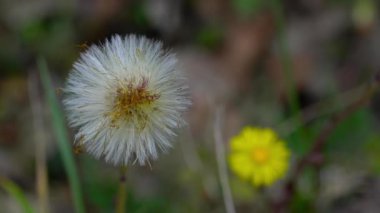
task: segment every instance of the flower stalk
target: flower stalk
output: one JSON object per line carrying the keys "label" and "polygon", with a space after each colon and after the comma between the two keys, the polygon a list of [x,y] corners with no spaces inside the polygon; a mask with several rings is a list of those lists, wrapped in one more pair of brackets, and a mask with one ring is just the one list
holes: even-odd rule
{"label": "flower stalk", "polygon": [[126,201],[127,197],[126,182],[126,177],[127,167],[123,166],[120,169],[120,174],[118,190],[118,194],[116,206],[116,213],[125,213],[126,211]]}
{"label": "flower stalk", "polygon": [[223,193],[224,202],[226,210],[227,213],[236,213],[235,209],[231,190],[229,183],[228,176],[228,171],[226,162],[225,151],[222,134],[222,126],[221,128],[222,120],[222,110],[223,109],[219,108],[216,113],[216,115],[214,125],[214,135],[216,154],[216,158],[218,166],[218,171]]}

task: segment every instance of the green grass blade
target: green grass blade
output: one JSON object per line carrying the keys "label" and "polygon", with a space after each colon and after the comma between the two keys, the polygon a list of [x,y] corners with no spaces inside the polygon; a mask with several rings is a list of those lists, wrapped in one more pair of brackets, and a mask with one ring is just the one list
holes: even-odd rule
{"label": "green grass blade", "polygon": [[305,140],[307,140],[307,136],[305,130],[301,113],[300,114],[301,109],[300,104],[299,95],[297,91],[297,86],[295,80],[293,64],[291,54],[288,46],[287,39],[285,31],[285,18],[283,6],[283,1],[279,0],[271,0],[271,6],[272,10],[275,20],[276,29],[278,38],[279,52],[280,57],[285,78],[286,90],[290,106],[291,116],[295,116],[296,120],[296,125],[300,127],[298,131],[295,134],[293,140],[299,150],[304,145]]}
{"label": "green grass blade", "polygon": [[64,117],[59,105],[57,98],[55,94],[55,90],[52,85],[46,62],[43,58],[39,58],[38,62],[38,66],[41,77],[42,82],[45,93],[45,97],[47,101],[50,108],[52,119],[53,129],[57,139],[59,148],[62,158],[65,169],[68,176],[69,181],[72,195],[74,202],[75,209],[77,213],[84,213],[85,211],[82,193],[79,179],[70,143],[68,137],[67,129],[66,129]]}
{"label": "green grass blade", "polygon": [[[300,104],[293,72],[294,72],[292,61],[287,42],[285,31],[285,23],[283,11],[283,5],[282,7],[283,2],[279,0],[272,0],[272,10],[275,18],[276,30],[278,35],[279,51],[281,62],[283,67],[283,71],[285,75],[285,80],[288,98],[289,99],[290,107],[292,115],[297,115],[300,110]],[[300,119],[302,118],[297,118]]]}
{"label": "green grass blade", "polygon": [[0,177],[0,186],[12,196],[20,205],[25,213],[33,213],[35,212],[31,205],[24,194],[21,188],[18,186],[13,182],[3,177]]}

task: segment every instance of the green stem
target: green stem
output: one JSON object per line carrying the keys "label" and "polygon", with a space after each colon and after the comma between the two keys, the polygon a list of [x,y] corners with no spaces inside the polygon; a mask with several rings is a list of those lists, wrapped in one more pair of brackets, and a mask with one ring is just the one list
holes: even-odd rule
{"label": "green stem", "polygon": [[116,206],[116,212],[119,213],[125,213],[126,211],[126,201],[127,197],[126,184],[126,172],[127,170],[125,166],[124,166],[120,168],[120,175],[119,184],[117,201]]}
{"label": "green stem", "polygon": [[293,115],[297,115],[300,110],[300,105],[295,82],[293,74],[293,68],[291,56],[287,42],[287,38],[285,32],[285,27],[283,9],[281,1],[277,0],[272,0],[272,10],[274,14],[277,33],[278,33],[280,55],[286,80],[285,82],[286,84],[287,93],[290,104],[291,111]]}
{"label": "green stem", "polygon": [[52,85],[46,62],[43,58],[39,58],[38,62],[38,66],[41,77],[42,82],[48,104],[50,108],[52,120],[53,130],[56,136],[58,143],[58,147],[62,157],[63,162],[69,181],[74,202],[75,211],[78,213],[84,213],[85,209],[83,199],[80,182],[75,163],[74,158],[69,140],[62,111],[61,110],[57,99],[55,95],[55,90]]}
{"label": "green stem", "polygon": [[12,181],[7,178],[0,176],[0,187],[4,188],[4,190],[8,192],[20,205],[23,210],[23,212],[28,213],[33,213],[35,212],[25,195],[21,188]]}

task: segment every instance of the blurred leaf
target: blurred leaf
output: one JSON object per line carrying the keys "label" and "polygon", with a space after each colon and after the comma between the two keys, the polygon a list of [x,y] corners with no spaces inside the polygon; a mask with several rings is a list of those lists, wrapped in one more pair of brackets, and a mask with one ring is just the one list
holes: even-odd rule
{"label": "blurred leaf", "polygon": [[139,2],[133,5],[132,6],[131,10],[133,21],[137,26],[142,27],[147,27],[149,23],[148,19],[143,2]]}
{"label": "blurred leaf", "polygon": [[240,180],[240,179],[234,176],[235,177],[231,178],[230,185],[231,183],[231,188],[235,202],[244,202],[248,203],[252,201],[256,195],[253,189],[254,189],[250,182]]}
{"label": "blurred leaf", "polygon": [[6,190],[20,205],[25,213],[33,213],[35,212],[22,190],[13,182],[12,181],[2,177],[0,177],[0,186]]}
{"label": "blurred leaf", "polygon": [[265,1],[259,0],[232,0],[232,2],[233,6],[238,13],[240,15],[244,17],[244,16],[248,16],[253,15],[258,11],[264,7]]}
{"label": "blurred leaf", "polygon": [[198,43],[203,46],[210,49],[214,49],[219,46],[223,38],[223,33],[221,29],[217,27],[207,27],[201,30],[200,30],[196,37],[197,43]]}
{"label": "blurred leaf", "polygon": [[[292,134],[288,137],[286,139],[290,148],[292,151],[292,153],[298,156],[302,156],[303,155],[310,150],[313,141],[317,133],[316,129],[312,127],[308,128],[304,127],[302,129],[298,129]],[[302,131],[302,140],[299,139],[299,135],[301,134]]]}
{"label": "blurred leaf", "polygon": [[36,42],[36,41],[45,37],[46,31],[42,22],[40,21],[35,21],[30,23],[23,28],[21,32],[21,37],[23,41],[27,43],[31,43]]}
{"label": "blurred leaf", "polygon": [[127,196],[127,209],[129,212],[140,213],[160,212],[163,213],[169,212],[173,212],[171,209],[171,205],[169,201],[161,197],[157,197],[145,198],[146,199],[141,198],[137,199],[130,191]]}
{"label": "blurred leaf", "polygon": [[56,150],[52,155],[49,155],[49,157],[47,161],[48,171],[48,175],[49,181],[53,182],[52,183],[57,181],[60,182],[65,182],[67,181],[67,177],[65,175],[65,169],[62,161],[62,157],[60,152],[58,151],[60,150]]}
{"label": "blurred leaf", "polygon": [[374,134],[376,135],[371,136],[365,148],[366,156],[368,156],[369,160],[369,165],[372,171],[377,174],[380,174],[380,154],[379,156],[380,150],[380,135],[378,134]]}
{"label": "blurred leaf", "polygon": [[88,197],[89,202],[95,205],[97,209],[102,211],[100,212],[107,212],[111,211],[114,207],[114,203],[113,202],[117,193],[116,189],[117,185],[113,182],[107,182],[103,180],[89,180],[91,181],[86,181],[85,185],[87,190],[86,191],[86,197]]}
{"label": "blurred leaf", "polygon": [[365,27],[374,23],[376,19],[377,13],[376,5],[374,0],[357,0],[354,5],[353,9],[353,13],[352,15],[354,24],[359,27]]}
{"label": "blurred leaf", "polygon": [[297,194],[294,199],[292,203],[290,209],[292,210],[289,212],[306,212],[311,213],[316,211],[312,208],[312,200],[309,199],[298,194]]}
{"label": "blurred leaf", "polygon": [[83,178],[84,192],[86,197],[90,205],[101,212],[112,212],[114,208],[114,202],[117,191],[118,183],[113,177],[118,175],[113,173],[114,168],[110,168],[109,167],[110,171],[106,171],[102,168],[102,173],[99,173],[99,162],[87,155],[84,155],[80,158],[81,162],[82,172],[86,174]]}
{"label": "blurred leaf", "polygon": [[84,213],[85,211],[81,188],[79,179],[75,164],[73,155],[69,141],[64,119],[63,114],[61,110],[57,99],[55,95],[55,90],[52,84],[51,80],[45,60],[40,57],[38,61],[38,66],[45,94],[46,99],[50,108],[54,133],[58,142],[58,145],[69,181],[71,188],[71,192],[73,197],[75,209],[77,213]]}
{"label": "blurred leaf", "polygon": [[[362,147],[369,138],[373,130],[372,117],[370,113],[367,109],[363,109],[354,113],[347,118],[340,124],[338,126],[329,137],[326,146],[326,150],[327,154],[335,154],[338,152],[347,152],[358,151],[358,147]],[[328,115],[330,116],[320,118],[319,120],[314,121],[312,126],[306,127],[303,128],[304,137],[302,141],[298,141],[295,137],[297,132],[293,134],[286,138],[292,151],[297,155],[302,155],[309,151],[314,140],[319,134],[321,130],[326,124],[326,122],[330,120],[332,115]]]}
{"label": "blurred leaf", "polygon": [[316,188],[317,187],[315,183],[319,177],[315,170],[311,168],[306,168],[302,174],[301,175],[299,180],[297,184],[297,192],[295,195],[291,204],[291,212],[316,212],[314,211],[313,210],[313,202],[315,202],[317,193]]}
{"label": "blurred leaf", "polygon": [[326,147],[328,154],[333,154],[337,152],[346,152],[359,151],[358,148],[362,147],[369,138],[371,134],[373,125],[372,122],[372,116],[368,109],[363,109],[356,112],[351,115],[336,128],[328,140]]}

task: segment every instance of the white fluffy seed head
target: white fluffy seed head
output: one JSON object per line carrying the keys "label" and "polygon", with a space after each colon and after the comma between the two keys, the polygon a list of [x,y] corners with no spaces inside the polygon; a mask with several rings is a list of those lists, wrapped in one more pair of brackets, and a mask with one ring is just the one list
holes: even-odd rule
{"label": "white fluffy seed head", "polygon": [[162,43],[133,35],[129,35],[123,38],[116,35],[102,45],[94,45],[80,55],[80,59],[73,66],[64,89],[65,96],[63,101],[70,126],[76,128],[75,143],[97,158],[102,158],[115,165],[126,165],[130,162],[138,161],[142,165],[150,159],[157,159],[159,149],[164,151],[171,146],[171,138],[176,135],[175,130],[185,123],[182,117],[183,113],[190,104],[188,89],[185,84],[183,75],[177,67],[177,59],[173,53],[163,50]]}

